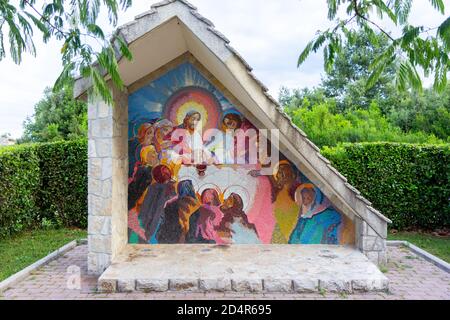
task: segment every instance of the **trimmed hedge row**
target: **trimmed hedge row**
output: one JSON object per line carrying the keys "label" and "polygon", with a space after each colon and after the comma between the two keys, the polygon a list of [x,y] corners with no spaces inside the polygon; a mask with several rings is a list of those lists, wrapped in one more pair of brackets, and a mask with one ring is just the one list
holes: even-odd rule
{"label": "trimmed hedge row", "polygon": [[85,140],[79,140],[40,144],[23,145],[0,148],[0,237],[8,236],[21,230],[42,225],[73,226],[85,228],[87,224],[87,144]]}
{"label": "trimmed hedge row", "polygon": [[[333,164],[379,210],[393,221],[391,227],[399,229],[412,228],[432,229],[446,227],[450,227],[450,145],[436,146],[387,143],[362,143],[360,144],[349,144],[334,148],[325,148],[322,152]],[[25,229],[51,223],[60,226],[73,226],[85,228],[87,224],[87,144],[85,140],[6,147],[0,149],[0,238]]]}
{"label": "trimmed hedge row", "polygon": [[51,220],[55,219],[58,225],[82,227],[87,227],[87,187],[88,183],[87,174],[87,144],[85,140],[71,142],[64,142],[49,144],[43,144],[37,149],[40,162],[39,168],[41,172],[40,189],[38,193],[38,206],[44,217]]}
{"label": "trimmed hedge row", "polygon": [[379,210],[393,221],[391,228],[402,229],[412,228],[431,229],[450,227],[450,145],[424,145],[385,143],[361,143],[357,144],[348,144],[334,148],[324,148],[323,155],[329,159],[338,170],[348,178],[349,182],[357,188]]}
{"label": "trimmed hedge row", "polygon": [[40,182],[39,161],[37,155],[35,146],[22,146],[18,147],[0,148],[0,237],[17,232],[35,223],[37,217],[36,206],[36,202],[38,187]]}

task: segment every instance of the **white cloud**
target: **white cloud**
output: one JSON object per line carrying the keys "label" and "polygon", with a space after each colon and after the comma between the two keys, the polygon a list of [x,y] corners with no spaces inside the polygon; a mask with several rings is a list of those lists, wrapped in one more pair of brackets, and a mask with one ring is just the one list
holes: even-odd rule
{"label": "white cloud", "polygon": [[[280,86],[297,87],[313,86],[319,84],[323,66],[321,54],[311,56],[301,68],[297,69],[296,64],[299,53],[318,29],[324,29],[331,24],[327,19],[326,1],[308,0],[247,0],[243,1],[227,0],[190,0],[191,3],[198,7],[200,13],[215,23],[216,28],[229,38],[233,47],[237,49],[254,69],[254,73],[267,85],[272,95],[277,97]],[[22,135],[22,123],[26,117],[32,115],[34,104],[41,98],[44,88],[53,84],[61,69],[59,50],[61,45],[54,41],[45,45],[37,43],[38,57],[26,56],[22,64],[17,66],[9,60],[0,61],[0,132],[10,132],[15,138]],[[414,0],[412,19],[417,23],[433,26],[438,21],[442,21],[442,17],[430,8],[429,1]],[[135,0],[132,8],[120,15],[119,24],[125,23],[144,11],[149,10],[151,4],[158,1],[149,1]]]}

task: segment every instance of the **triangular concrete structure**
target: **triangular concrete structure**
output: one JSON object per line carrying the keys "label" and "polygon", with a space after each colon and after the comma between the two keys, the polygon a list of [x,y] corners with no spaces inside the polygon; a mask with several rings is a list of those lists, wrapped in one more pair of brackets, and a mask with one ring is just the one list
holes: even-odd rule
{"label": "triangular concrete structure", "polygon": [[[127,90],[123,92],[113,90],[116,107],[112,109],[99,101],[90,102],[89,108],[89,271],[100,274],[112,263],[128,255],[127,224],[128,153],[129,97],[156,79],[185,62],[193,66],[234,105],[236,109],[258,128],[280,129],[280,150],[289,161],[296,166],[309,181],[319,188],[337,210],[353,222],[355,247],[376,264],[386,263],[386,247],[387,225],[390,221],[373,207],[321,154],[319,150],[283,111],[275,99],[268,94],[267,89],[252,73],[252,69],[208,19],[202,17],[194,6],[183,0],[162,1],[152,6],[151,10],[136,17],[134,21],[119,28],[116,32],[126,40],[134,56],[134,60],[130,62],[120,58],[119,68]],[[82,97],[90,86],[89,81],[78,79],[75,85],[75,96]],[[385,289],[385,278],[381,275],[382,282]],[[121,274],[115,270],[113,274]]]}

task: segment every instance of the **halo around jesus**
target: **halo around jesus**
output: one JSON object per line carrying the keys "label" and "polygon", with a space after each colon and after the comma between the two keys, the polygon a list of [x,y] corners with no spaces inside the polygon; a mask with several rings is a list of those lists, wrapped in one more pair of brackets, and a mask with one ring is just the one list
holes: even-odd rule
{"label": "halo around jesus", "polygon": [[188,113],[193,111],[198,112],[201,116],[202,130],[206,130],[214,128],[218,128],[220,119],[221,109],[219,101],[209,92],[199,87],[187,87],[175,92],[168,100],[166,104],[164,117],[171,121],[175,124],[178,125],[182,124],[185,117]]}

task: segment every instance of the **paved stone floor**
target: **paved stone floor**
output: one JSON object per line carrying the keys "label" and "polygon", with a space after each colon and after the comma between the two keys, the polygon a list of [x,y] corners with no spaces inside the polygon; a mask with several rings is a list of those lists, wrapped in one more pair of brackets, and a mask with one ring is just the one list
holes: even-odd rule
{"label": "paved stone floor", "polygon": [[35,300],[44,299],[162,299],[181,299],[185,300],[208,299],[216,299],[258,300],[267,299],[271,300],[332,299],[355,299],[362,300],[373,299],[380,300],[388,299],[392,300],[403,299],[424,300],[429,299],[450,300],[450,274],[419,257],[404,247],[389,247],[388,254],[389,260],[385,275],[390,279],[390,293],[364,293],[344,295],[327,293],[297,294],[254,294],[232,293],[178,293],[174,292],[160,293],[126,293],[104,294],[96,292],[97,277],[87,276],[87,267],[86,263],[87,245],[81,245],[36,271],[27,278],[3,293],[0,299],[31,299]]}

